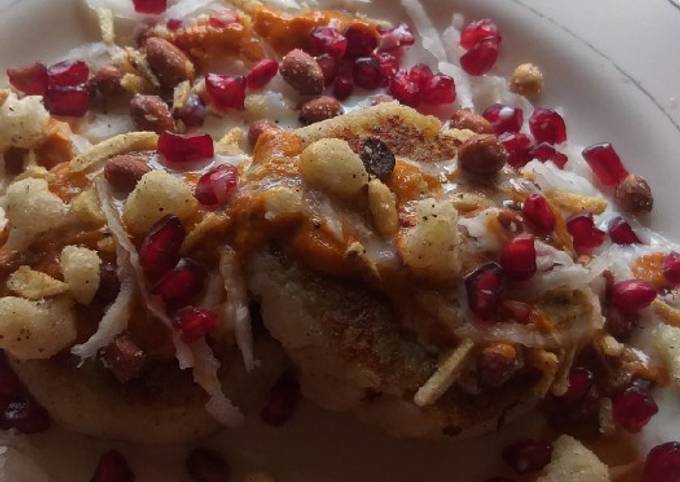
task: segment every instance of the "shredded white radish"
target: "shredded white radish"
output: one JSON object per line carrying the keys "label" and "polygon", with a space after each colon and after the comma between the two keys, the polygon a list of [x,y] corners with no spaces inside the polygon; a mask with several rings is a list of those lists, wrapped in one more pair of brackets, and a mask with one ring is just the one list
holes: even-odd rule
{"label": "shredded white radish", "polygon": [[233,405],[223,392],[222,385],[218,376],[218,371],[220,364],[205,340],[205,338],[193,343],[191,347],[195,361],[193,372],[194,381],[202,387],[207,392],[210,397],[206,405],[206,411],[224,426],[233,428],[241,425],[245,420],[243,415],[238,408]]}
{"label": "shredded white radish", "polygon": [[250,371],[254,369],[256,365],[254,354],[252,331],[250,315],[248,304],[248,298],[245,278],[242,271],[237,253],[227,245],[221,255],[220,264],[220,270],[224,283],[224,288],[227,292],[227,298],[223,308],[224,322],[233,327],[236,338],[237,344],[241,352],[246,369]]}
{"label": "shredded white radish", "polygon": [[589,196],[601,196],[601,192],[596,189],[588,180],[572,172],[561,170],[551,162],[544,163],[537,160],[533,160],[526,165],[521,171],[523,175],[533,176],[535,182],[545,191],[556,190],[582,194]]}
{"label": "shredded white radish", "polygon": [[421,3],[417,0],[402,0],[401,2],[407,13],[413,22],[415,26],[424,48],[434,55],[438,62],[446,62],[447,59],[445,50],[438,31],[434,26],[425,9]]}

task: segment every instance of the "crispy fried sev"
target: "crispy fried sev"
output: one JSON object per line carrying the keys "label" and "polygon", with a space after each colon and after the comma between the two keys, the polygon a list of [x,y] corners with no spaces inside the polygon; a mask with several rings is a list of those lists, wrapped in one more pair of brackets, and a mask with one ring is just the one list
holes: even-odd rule
{"label": "crispy fried sev", "polygon": [[414,397],[414,403],[419,406],[422,407],[434,404],[451,386],[460,375],[464,367],[466,361],[475,343],[469,339],[464,339],[459,346],[454,349],[447,355],[443,357],[443,362],[440,362],[439,366],[435,372],[427,381],[424,385],[419,388]]}
{"label": "crispy fried sev", "polygon": [[602,197],[592,196],[588,196],[576,193],[561,191],[549,191],[546,195],[552,203],[560,208],[570,215],[586,211],[596,215],[601,214],[605,211],[608,205],[607,200]]}
{"label": "crispy fried sev", "polygon": [[652,303],[652,307],[655,313],[662,318],[665,323],[672,326],[676,327],[680,327],[680,309],[675,308],[671,306],[662,300],[657,297]]}
{"label": "crispy fried sev", "polygon": [[114,155],[123,154],[134,151],[147,150],[152,150],[156,148],[158,137],[157,133],[141,131],[143,132],[134,132],[118,135],[97,144],[87,151],[71,160],[70,165],[71,170],[75,172],[80,172],[96,166]]}
{"label": "crispy fried sev", "polygon": [[562,435],[553,444],[553,454],[551,462],[546,466],[542,475],[538,478],[536,482],[609,482],[609,468],[599,460],[597,456],[575,439],[567,435]]}
{"label": "crispy fried sev", "polygon": [[39,300],[44,298],[51,297],[66,292],[69,288],[67,284],[45,273],[31,269],[29,266],[24,265],[19,267],[16,271],[12,273],[7,281],[7,287],[13,293],[23,298],[31,300]]}

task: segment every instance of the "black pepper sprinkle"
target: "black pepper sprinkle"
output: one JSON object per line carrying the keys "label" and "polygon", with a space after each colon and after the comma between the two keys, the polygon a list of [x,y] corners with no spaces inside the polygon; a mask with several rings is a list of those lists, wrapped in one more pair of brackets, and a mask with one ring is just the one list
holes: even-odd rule
{"label": "black pepper sprinkle", "polygon": [[383,181],[387,181],[390,177],[395,167],[395,156],[387,145],[379,139],[373,138],[369,138],[364,141],[361,149],[360,156],[365,167],[368,172]]}

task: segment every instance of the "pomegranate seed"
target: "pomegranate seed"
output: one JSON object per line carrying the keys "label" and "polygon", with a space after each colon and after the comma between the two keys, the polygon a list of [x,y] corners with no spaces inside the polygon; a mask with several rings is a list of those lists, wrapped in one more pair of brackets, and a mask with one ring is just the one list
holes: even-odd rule
{"label": "pomegranate seed", "polygon": [[139,252],[140,261],[140,265],[148,278],[152,280],[156,280],[175,267],[179,261],[180,257],[180,249],[186,236],[185,230],[180,220],[176,216],[168,215],[156,222],[152,227],[144,239]]}
{"label": "pomegranate seed", "polygon": [[139,13],[148,14],[162,14],[167,8],[167,0],[132,0],[133,2],[135,11]]}
{"label": "pomegranate seed", "polygon": [[408,76],[411,81],[415,82],[419,89],[425,88],[430,82],[433,79],[434,75],[430,67],[424,64],[417,64],[411,68],[408,73]]}
{"label": "pomegranate seed", "polygon": [[333,93],[335,97],[339,100],[344,100],[348,98],[352,94],[354,87],[354,83],[350,78],[344,77],[338,77],[335,82],[334,87]]}
{"label": "pomegranate seed", "polygon": [[211,310],[189,307],[180,311],[173,320],[173,323],[185,341],[189,343],[197,340],[205,336],[217,326],[218,322],[218,315]]}
{"label": "pomegranate seed", "polygon": [[636,381],[618,393],[613,399],[613,419],[627,431],[631,433],[638,433],[651,419],[658,411],[658,407],[646,385]]}
{"label": "pomegranate seed", "polygon": [[600,182],[606,186],[616,186],[630,174],[623,165],[620,158],[610,143],[603,143],[591,146],[585,149],[582,153],[584,158],[591,168]]}
{"label": "pomegranate seed", "polygon": [[195,263],[189,260],[183,260],[179,265],[172,270],[166,273],[153,288],[153,293],[160,296],[167,306],[178,308],[189,305],[193,299],[202,291],[205,275],[204,271]]}
{"label": "pomegranate seed", "polygon": [[269,397],[265,406],[261,412],[261,418],[267,425],[274,426],[281,426],[291,418],[297,406],[299,399],[299,385],[296,379],[288,374],[284,374],[271,389]]}
{"label": "pomegranate seed", "polygon": [[417,83],[411,80],[408,73],[401,71],[390,81],[389,88],[389,93],[402,104],[413,107],[417,107],[420,102],[419,87]]}
{"label": "pomegranate seed", "polygon": [[575,250],[580,253],[589,251],[599,246],[603,243],[605,236],[604,232],[595,227],[592,215],[588,214],[582,214],[571,217],[567,222],[567,229],[572,237]]}
{"label": "pomegranate seed", "polygon": [[497,25],[492,19],[484,18],[485,19],[476,20],[471,22],[465,26],[461,33],[460,42],[460,46],[466,49],[470,49],[482,41],[490,38],[495,39],[498,44],[502,40],[499,34]]}
{"label": "pomegranate seed", "polygon": [[357,58],[355,62],[353,72],[353,79],[355,84],[360,87],[370,90],[374,90],[381,86],[383,79],[379,63],[374,58],[368,57]]}
{"label": "pomegranate seed", "polygon": [[90,482],[135,482],[135,476],[124,457],[118,451],[112,450],[103,455],[100,459],[94,475]]}
{"label": "pomegranate seed", "polygon": [[516,168],[524,167],[529,161],[529,150],[531,145],[531,141],[527,135],[520,133],[505,132],[499,136],[499,140],[503,145],[508,153],[507,163]]}
{"label": "pomegranate seed", "polygon": [[672,252],[664,259],[663,268],[664,278],[671,283],[676,284],[680,284],[680,253]]}
{"label": "pomegranate seed", "polygon": [[334,57],[328,54],[323,54],[315,58],[320,67],[323,72],[324,78],[324,84],[327,86],[332,85],[331,84],[337,75],[338,69],[338,60]]}
{"label": "pomegranate seed", "polygon": [[180,19],[174,18],[170,18],[166,23],[166,28],[170,31],[176,31],[183,27],[183,21]]}
{"label": "pomegranate seed", "polygon": [[48,74],[49,88],[58,87],[77,86],[87,82],[89,75],[89,67],[85,62],[78,60],[65,60],[49,67]]}
{"label": "pomegranate seed", "polygon": [[487,38],[476,44],[460,57],[460,64],[464,71],[473,76],[480,76],[489,72],[496,62],[498,57],[498,42],[493,38]]}
{"label": "pomegranate seed", "polygon": [[378,63],[383,82],[386,85],[388,81],[392,79],[397,73],[399,69],[399,61],[396,56],[388,52],[380,52],[376,54],[375,53],[374,57]]}
{"label": "pomegranate seed", "polygon": [[680,442],[672,441],[657,446],[652,449],[647,456],[646,461],[644,466],[642,482],[676,482],[680,481]]}
{"label": "pomegranate seed", "polygon": [[44,98],[45,106],[50,113],[57,116],[83,117],[87,112],[90,104],[90,94],[88,90],[85,86],[72,86],[70,87],[62,87],[49,89]]}
{"label": "pomegranate seed", "polygon": [[502,268],[498,263],[490,262],[479,267],[465,278],[465,283],[467,294],[468,303],[472,312],[478,317],[483,320],[488,320],[492,318],[495,313],[497,307],[504,290],[504,280],[505,276]]}
{"label": "pomegranate seed", "polygon": [[552,445],[547,442],[530,439],[526,439],[504,447],[503,456],[506,462],[519,474],[524,474],[542,469],[549,463],[552,457]]}
{"label": "pomegranate seed", "polygon": [[491,105],[483,114],[483,117],[487,119],[492,125],[497,135],[507,132],[511,132],[518,133],[522,126],[524,121],[524,115],[522,109],[508,106],[498,103]]}
{"label": "pomegranate seed", "polygon": [[456,98],[456,93],[454,79],[448,75],[440,74],[436,74],[421,90],[422,101],[427,104],[436,105],[440,105],[453,103]]}
{"label": "pomegranate seed", "polygon": [[38,433],[48,430],[51,424],[50,418],[45,409],[41,406],[28,394],[20,392],[13,397],[5,408],[1,416],[0,426],[3,428],[14,428],[21,433],[27,434]]}
{"label": "pomegranate seed", "polygon": [[207,113],[206,107],[202,99],[196,95],[190,95],[183,106],[173,112],[173,116],[177,119],[182,121],[186,127],[190,128],[195,127],[199,127],[204,124]]}
{"label": "pomegranate seed", "polygon": [[229,482],[231,469],[229,465],[219,453],[206,449],[199,448],[191,451],[186,463],[187,471],[195,482]]}
{"label": "pomegranate seed", "polygon": [[214,154],[214,148],[213,141],[209,134],[180,135],[171,133],[164,133],[159,136],[158,145],[158,151],[168,163],[181,166],[190,163],[207,160],[212,158]]}
{"label": "pomegranate seed", "polygon": [[563,169],[565,165],[568,161],[568,157],[564,154],[559,152],[551,145],[547,143],[540,143],[530,149],[528,155],[529,159],[536,159],[544,163],[551,160],[558,168]]}
{"label": "pomegranate seed", "polygon": [[641,244],[640,240],[628,222],[622,217],[618,216],[611,220],[608,227],[608,233],[613,242],[619,245]]}
{"label": "pomegranate seed", "polygon": [[557,399],[559,400],[569,407],[573,407],[579,404],[586,396],[594,384],[594,376],[592,372],[586,368],[582,367],[574,367],[569,374],[569,386],[567,392]]}
{"label": "pomegranate seed", "polygon": [[206,77],[206,90],[211,101],[220,110],[234,109],[243,110],[244,106],[246,87],[246,80],[241,76],[228,76],[209,73]]}
{"label": "pomegranate seed", "polygon": [[211,209],[216,209],[226,204],[231,197],[237,190],[239,176],[237,168],[230,164],[223,164],[212,169],[201,177],[197,183],[194,195],[201,204]]}
{"label": "pomegranate seed", "polygon": [[650,305],[657,296],[657,292],[654,286],[649,282],[638,280],[628,280],[614,284],[612,291],[612,300],[617,309],[624,314],[629,314],[636,313]]}
{"label": "pomegranate seed", "polygon": [[529,234],[521,234],[512,239],[504,248],[501,257],[501,265],[508,277],[518,280],[526,280],[530,278],[535,274],[537,269],[536,262],[535,240],[533,235]]}
{"label": "pomegranate seed", "polygon": [[409,27],[406,23],[401,23],[393,28],[381,32],[378,48],[379,52],[391,51],[401,47],[414,45],[415,41],[415,38]]}
{"label": "pomegranate seed", "polygon": [[267,85],[274,77],[278,73],[279,65],[277,61],[268,58],[260,60],[252,69],[246,79],[248,88],[253,89],[260,89]]}
{"label": "pomegranate seed", "polygon": [[41,63],[35,63],[29,66],[18,68],[11,68],[7,69],[7,74],[11,85],[19,91],[27,95],[44,95],[48,88],[48,75],[46,66]]}
{"label": "pomegranate seed", "polygon": [[310,34],[310,46],[314,55],[327,54],[337,58],[343,58],[346,52],[348,45],[348,41],[346,37],[341,34],[338,30],[332,27],[315,27]]}
{"label": "pomegranate seed", "polygon": [[537,107],[534,111],[529,121],[529,126],[532,134],[537,142],[546,142],[550,144],[559,144],[565,142],[567,138],[565,121],[559,113],[551,109]]}
{"label": "pomegranate seed", "polygon": [[548,233],[553,231],[555,226],[556,220],[555,216],[546,199],[542,196],[538,194],[532,194],[524,201],[522,211],[524,216],[532,225],[535,228],[542,233]]}
{"label": "pomegranate seed", "polygon": [[350,58],[369,57],[377,45],[377,40],[373,34],[367,28],[360,26],[351,26],[345,31],[344,36],[347,40],[346,55]]}

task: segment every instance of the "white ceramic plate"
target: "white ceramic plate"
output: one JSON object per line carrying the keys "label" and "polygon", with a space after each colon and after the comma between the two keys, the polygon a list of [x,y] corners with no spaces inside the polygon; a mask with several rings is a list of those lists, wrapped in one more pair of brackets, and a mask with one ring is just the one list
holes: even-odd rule
{"label": "white ceramic plate", "polygon": [[[612,141],[630,169],[647,177],[655,192],[656,207],[650,225],[672,238],[680,240],[676,192],[680,183],[680,58],[677,54],[677,33],[680,28],[680,7],[670,0],[569,0],[423,0],[433,18],[444,27],[455,11],[470,17],[491,16],[500,24],[504,38],[502,58],[495,71],[505,76],[521,61],[531,61],[541,66],[548,82],[541,104],[562,106],[568,125],[570,138],[581,144]],[[527,418],[502,433],[471,441],[441,443],[393,440],[344,416],[325,413],[305,405],[292,422],[282,429],[263,428],[256,419],[243,429],[227,432],[207,442],[227,454],[237,474],[260,467],[276,476],[277,481],[375,481],[405,482],[482,481],[501,467],[499,446],[506,440],[538,430]],[[50,60],[96,35],[77,0],[0,0],[0,66],[21,65],[37,59]],[[112,444],[54,431],[34,438],[44,467],[55,482],[89,479],[99,454]],[[140,482],[184,481],[184,448],[145,449],[117,446],[128,456]],[[659,415],[647,430],[645,444],[680,438],[680,426]],[[404,13],[396,0],[376,1],[375,7],[385,18],[396,19]],[[669,415],[678,411],[669,403],[662,410]],[[11,482],[38,482],[33,476]]]}

